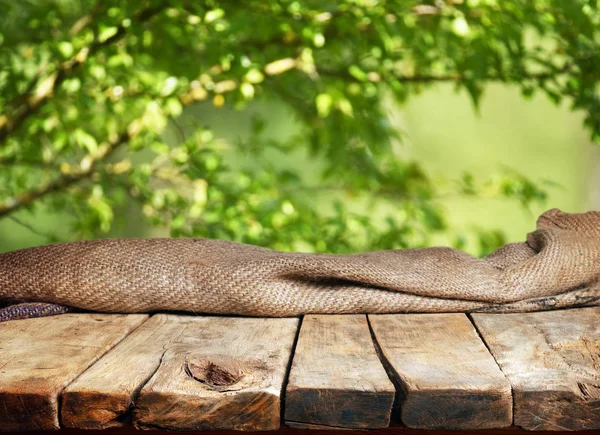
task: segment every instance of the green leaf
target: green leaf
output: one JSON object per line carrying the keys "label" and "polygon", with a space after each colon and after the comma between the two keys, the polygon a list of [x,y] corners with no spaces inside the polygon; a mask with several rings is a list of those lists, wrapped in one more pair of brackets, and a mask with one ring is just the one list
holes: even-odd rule
{"label": "green leaf", "polygon": [[368,76],[361,68],[356,65],[352,65],[348,70],[349,73],[358,80],[362,81],[366,81],[368,80]]}
{"label": "green leaf", "polygon": [[63,56],[63,57],[68,58],[72,56],[74,52],[74,51],[73,47],[71,43],[66,41],[62,41],[58,43],[58,49]]}
{"label": "green leaf", "polygon": [[98,144],[96,140],[93,136],[81,129],[78,128],[73,131],[73,138],[77,144],[87,150],[92,155],[96,154],[98,150]]}
{"label": "green leaf", "polygon": [[225,14],[224,10],[219,8],[217,8],[207,12],[205,15],[205,21],[206,23],[210,23],[219,19],[223,17]]}
{"label": "green leaf", "polygon": [[100,29],[98,36],[98,40],[101,42],[104,42],[116,34],[118,30],[117,27],[113,26],[101,26]]}
{"label": "green leaf", "polygon": [[316,96],[315,102],[318,113],[320,117],[327,117],[329,114],[333,104],[332,96],[326,93],[323,93]]}

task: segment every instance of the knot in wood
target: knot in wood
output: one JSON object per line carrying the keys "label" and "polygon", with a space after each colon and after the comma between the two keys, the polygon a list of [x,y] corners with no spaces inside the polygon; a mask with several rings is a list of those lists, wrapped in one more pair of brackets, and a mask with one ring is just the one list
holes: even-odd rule
{"label": "knot in wood", "polygon": [[200,361],[198,362],[186,361],[186,365],[185,369],[187,374],[194,379],[217,391],[222,391],[230,389],[242,379],[244,375],[238,367],[227,367],[221,364],[217,364],[211,361]]}

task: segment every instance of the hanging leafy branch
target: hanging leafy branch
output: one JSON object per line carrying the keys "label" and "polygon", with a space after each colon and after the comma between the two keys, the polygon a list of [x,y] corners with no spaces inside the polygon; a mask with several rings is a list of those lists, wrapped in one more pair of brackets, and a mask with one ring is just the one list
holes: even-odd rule
{"label": "hanging leafy branch", "polygon": [[[600,15],[596,2],[551,0],[385,1],[368,0],[324,1],[123,1],[65,0],[14,2],[0,0],[4,13],[0,17],[0,217],[16,218],[43,210],[65,214],[75,237],[95,237],[107,233],[124,218],[120,210],[137,203],[139,216],[154,226],[167,226],[173,236],[218,237],[282,249],[340,252],[427,245],[435,232],[449,231],[439,199],[445,195],[417,162],[399,159],[392,143],[403,138],[389,121],[387,95],[400,105],[423,88],[449,82],[468,93],[476,107],[490,81],[519,86],[525,98],[542,91],[557,104],[564,101],[585,114],[585,122],[594,140],[600,138],[600,103],[597,83],[600,76]],[[264,133],[276,119],[253,117],[251,134],[235,143],[191,116],[195,107],[222,112],[227,108],[252,114],[258,102],[293,112],[300,128],[297,134],[275,140]],[[453,193],[468,196],[489,193],[518,201],[526,207],[547,197],[543,187],[521,175],[511,172],[479,183],[467,174],[457,183]],[[480,233],[481,254],[504,242],[500,232]],[[295,162],[302,161],[314,170],[308,174]]]}

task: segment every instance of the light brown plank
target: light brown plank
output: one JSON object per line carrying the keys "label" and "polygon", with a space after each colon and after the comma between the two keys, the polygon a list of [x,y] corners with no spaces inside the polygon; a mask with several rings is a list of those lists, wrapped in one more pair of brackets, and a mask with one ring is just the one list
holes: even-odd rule
{"label": "light brown plank", "polygon": [[187,317],[182,325],[172,325],[173,336],[165,346],[157,370],[143,388],[135,402],[133,421],[137,428],[151,428],[181,430],[205,430],[224,429],[247,430],[277,430],[280,426],[281,392],[299,320],[295,318],[239,318],[217,317]]}
{"label": "light brown plank", "polygon": [[63,427],[90,429],[101,429],[128,425],[134,400],[138,392],[158,368],[163,355],[171,344],[176,343],[194,317],[159,314],[153,316],[126,338],[68,386],[63,392],[61,414]]}
{"label": "light brown plank", "polygon": [[481,340],[465,314],[403,314],[399,315],[368,315],[375,338],[388,365],[390,373],[398,388],[398,399],[402,422],[409,427],[425,429],[476,429],[508,427],[512,422],[512,406],[510,385]]}
{"label": "light brown plank", "polygon": [[600,428],[600,308],[583,308],[533,313],[493,314],[472,314],[474,321],[495,358],[512,384],[514,397],[514,425],[533,430],[579,430]]}
{"label": "light brown plank", "polygon": [[389,424],[395,390],[376,354],[365,315],[306,315],[303,320],[286,391],[285,410],[285,421],[287,425],[300,428],[386,428]]}
{"label": "light brown plank", "polygon": [[58,396],[67,385],[95,361],[148,318],[145,315],[63,314],[58,316],[11,321],[0,323],[0,431],[50,430],[59,428],[58,410],[59,406]]}

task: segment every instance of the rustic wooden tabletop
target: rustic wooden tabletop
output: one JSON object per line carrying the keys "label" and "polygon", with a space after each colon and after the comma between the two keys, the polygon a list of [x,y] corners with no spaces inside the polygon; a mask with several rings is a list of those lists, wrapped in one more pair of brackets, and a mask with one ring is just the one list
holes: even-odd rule
{"label": "rustic wooden tabletop", "polygon": [[[574,435],[598,435],[598,430],[572,431],[538,431],[534,432],[513,426],[499,429],[485,429],[465,431],[447,430],[434,430],[412,429],[392,422],[388,428],[382,429],[360,429],[350,430],[350,434],[355,435],[459,435],[463,434],[470,435]],[[149,434],[180,435],[239,435],[245,432],[231,430],[209,431],[178,431],[156,430],[149,432],[135,429],[132,425],[124,427],[95,430],[77,429],[62,429],[58,431],[44,431],[32,432],[36,435],[141,435]],[[325,435],[349,435],[349,429],[329,429],[325,432],[316,432],[312,429],[299,429],[283,426],[276,431],[266,431],[250,432],[254,435],[315,435],[321,433]]]}
{"label": "rustic wooden tabletop", "polygon": [[600,308],[584,308],[536,313],[483,314],[308,315],[301,318],[256,318],[162,314],[149,315],[73,314],[0,323],[0,431],[49,431],[61,428],[64,433],[132,434],[136,429],[165,429],[177,431],[249,430],[301,435],[315,429],[340,430],[353,429],[385,434],[440,434],[455,430],[477,429],[477,433],[516,434],[532,430],[553,432],[600,429]]}

